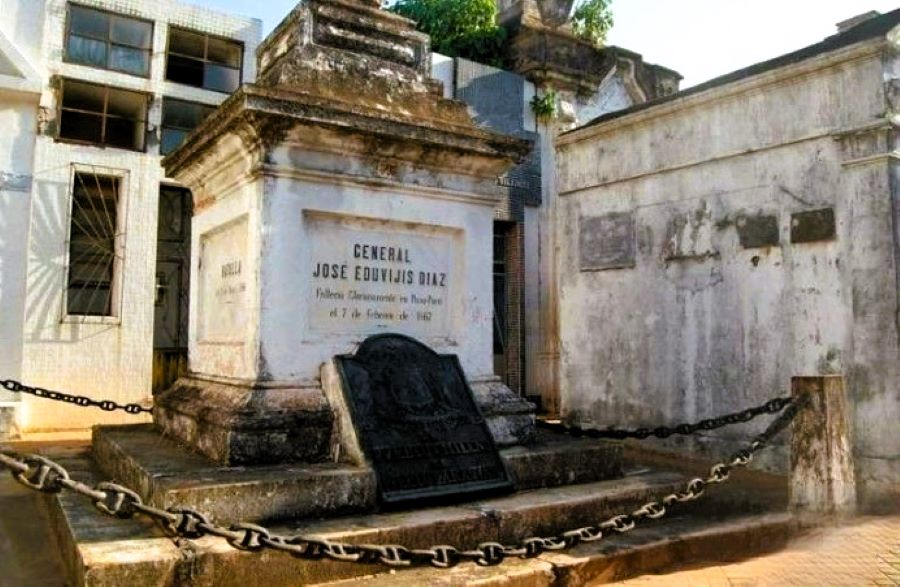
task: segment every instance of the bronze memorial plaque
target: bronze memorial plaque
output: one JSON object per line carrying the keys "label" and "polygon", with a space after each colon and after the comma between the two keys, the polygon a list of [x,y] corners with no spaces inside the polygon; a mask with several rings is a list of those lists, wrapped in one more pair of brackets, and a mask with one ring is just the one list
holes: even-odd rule
{"label": "bronze memorial plaque", "polygon": [[395,334],[382,334],[367,339],[355,354],[336,357],[354,424],[361,444],[376,472],[381,500],[386,504],[396,504],[417,500],[512,491],[512,485],[486,423],[477,406],[456,355],[439,355],[423,344],[409,337]]}

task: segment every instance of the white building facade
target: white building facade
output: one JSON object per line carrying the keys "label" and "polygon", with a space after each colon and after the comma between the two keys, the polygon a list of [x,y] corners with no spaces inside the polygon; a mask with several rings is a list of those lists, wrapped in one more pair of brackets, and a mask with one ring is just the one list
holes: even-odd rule
{"label": "white building facade", "polygon": [[[21,134],[35,144],[31,167],[14,173],[29,176],[26,198],[29,210],[20,229],[28,234],[26,251],[7,246],[0,250],[4,267],[20,263],[21,307],[18,326],[11,312],[4,312],[4,349],[21,349],[21,357],[4,357],[3,378],[18,378],[29,384],[122,403],[148,402],[152,390],[176,376],[186,360],[186,283],[191,202],[189,194],[166,180],[159,161],[197,124],[242,83],[255,78],[255,50],[261,39],[261,22],[167,0],[144,2],[133,0],[21,0],[0,17],[0,31],[30,27],[39,44],[31,50],[40,90],[33,131]],[[17,433],[81,430],[95,424],[135,421],[132,417],[76,408],[26,396],[6,399],[7,414],[14,407]],[[15,296],[14,281],[4,276],[2,296]],[[4,143],[0,161],[10,153],[21,154],[22,148]]]}

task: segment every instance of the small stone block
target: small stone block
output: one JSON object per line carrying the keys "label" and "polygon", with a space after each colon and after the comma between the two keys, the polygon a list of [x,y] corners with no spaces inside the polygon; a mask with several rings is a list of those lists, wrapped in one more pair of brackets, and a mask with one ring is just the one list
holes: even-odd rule
{"label": "small stone block", "polygon": [[795,244],[834,240],[836,236],[836,221],[833,207],[823,209],[792,214],[791,229],[791,242]]}
{"label": "small stone block", "polygon": [[737,230],[741,246],[745,249],[777,246],[780,241],[779,229],[777,216],[773,215],[762,215],[758,216],[749,216],[740,218],[737,222]]}

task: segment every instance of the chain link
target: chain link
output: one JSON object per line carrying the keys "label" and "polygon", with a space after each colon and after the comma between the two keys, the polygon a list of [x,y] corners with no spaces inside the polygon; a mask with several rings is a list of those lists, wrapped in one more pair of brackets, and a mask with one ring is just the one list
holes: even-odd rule
{"label": "chain link", "polygon": [[138,415],[142,413],[152,413],[152,408],[146,408],[138,404],[132,404],[122,405],[110,400],[94,400],[85,396],[78,396],[36,387],[31,387],[13,380],[2,380],[0,384],[3,388],[11,392],[28,394],[40,398],[67,403],[81,407],[96,407],[108,412],[120,410],[132,415]]}
{"label": "chain link", "polygon": [[700,431],[710,431],[735,424],[748,422],[762,415],[773,415],[781,412],[794,401],[789,397],[782,397],[773,399],[760,406],[715,418],[705,419],[692,424],[685,423],[670,427],[661,426],[652,429],[644,427],[631,430],[610,428],[606,429],[584,428],[555,422],[537,421],[538,426],[547,429],[572,435],[577,437],[604,438],[621,440],[631,438],[644,440],[652,436],[660,439],[664,439],[674,435],[690,435]]}
{"label": "chain link", "polygon": [[427,549],[410,549],[401,545],[356,545],[299,535],[281,536],[255,524],[236,524],[226,528],[213,523],[203,513],[187,508],[173,508],[162,510],[144,504],[139,495],[125,487],[111,483],[100,483],[93,488],[71,480],[67,471],[59,464],[40,456],[18,457],[11,453],[0,452],[0,465],[10,470],[16,480],[33,490],[52,493],[67,489],[87,497],[106,515],[126,519],[140,514],[159,523],[174,537],[194,539],[209,535],[223,538],[235,549],[257,552],[268,549],[287,553],[294,557],[307,560],[328,559],[341,562],[382,565],[395,568],[425,565],[446,569],[467,561],[482,566],[498,565],[508,558],[535,558],[543,553],[564,550],[580,544],[599,541],[613,533],[625,533],[634,529],[639,521],[659,519],[666,515],[669,507],[699,499],[709,486],[727,482],[733,469],[746,466],[752,461],[754,454],[768,445],[769,441],[786,428],[806,401],[778,400],[781,413],[747,448],[737,452],[724,462],[715,464],[706,478],[696,478],[687,482],[683,490],[649,502],[629,514],[619,514],[592,526],[573,529],[553,537],[528,537],[515,546],[486,541],[473,550],[460,550],[450,545],[437,545]]}

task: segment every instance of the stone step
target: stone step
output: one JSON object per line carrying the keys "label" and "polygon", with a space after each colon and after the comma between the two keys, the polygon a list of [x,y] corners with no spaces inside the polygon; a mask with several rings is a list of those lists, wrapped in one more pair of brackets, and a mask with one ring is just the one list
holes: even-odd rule
{"label": "stone step", "polygon": [[[223,467],[163,437],[149,425],[95,427],[93,450],[99,468],[105,475],[135,490],[149,503],[165,508],[177,505],[203,510],[222,523],[243,521],[266,522],[273,520],[331,516],[376,511],[376,481],[372,469],[339,464],[285,465],[258,467]],[[501,456],[517,490],[559,486],[622,477],[622,443],[577,439],[544,432],[535,445],[502,449]]]}
{"label": "stone step", "polygon": [[[220,539],[209,537],[196,540],[171,540],[157,526],[144,520],[118,520],[101,515],[88,501],[70,493],[47,497],[69,575],[79,585],[118,585],[129,584],[166,585],[190,579],[192,585],[291,585],[333,581],[378,574],[382,567],[322,561],[299,560],[276,552],[253,553],[234,550]],[[531,535],[549,535],[603,520],[682,486],[684,478],[682,474],[644,470],[632,472],[624,479],[518,492],[513,495],[444,507],[273,525],[271,529],[282,534],[300,533],[353,543],[398,543],[418,548],[450,543],[466,549],[486,541],[514,542]],[[711,491],[708,497],[680,508],[673,514],[693,517],[701,525],[706,523],[709,509],[721,516],[727,509],[726,494]],[[64,462],[80,480],[92,482],[105,477],[84,459],[71,459]],[[627,536],[657,536],[655,529],[671,521],[646,523]],[[503,572],[519,569],[523,560],[505,564]]]}
{"label": "stone step", "polygon": [[713,520],[683,516],[637,529],[627,534],[614,536],[602,542],[578,546],[564,553],[546,553],[535,559],[528,560],[514,559],[495,567],[480,567],[476,565],[461,565],[447,570],[424,568],[383,572],[369,576],[319,583],[321,587],[340,587],[352,585],[362,587],[386,587],[427,585],[431,587],[480,587],[497,586],[510,587],[577,586],[601,584],[624,580],[641,575],[658,574],[677,567],[707,563],[731,562],[777,550],[784,547],[801,529],[792,515],[782,512]]}

